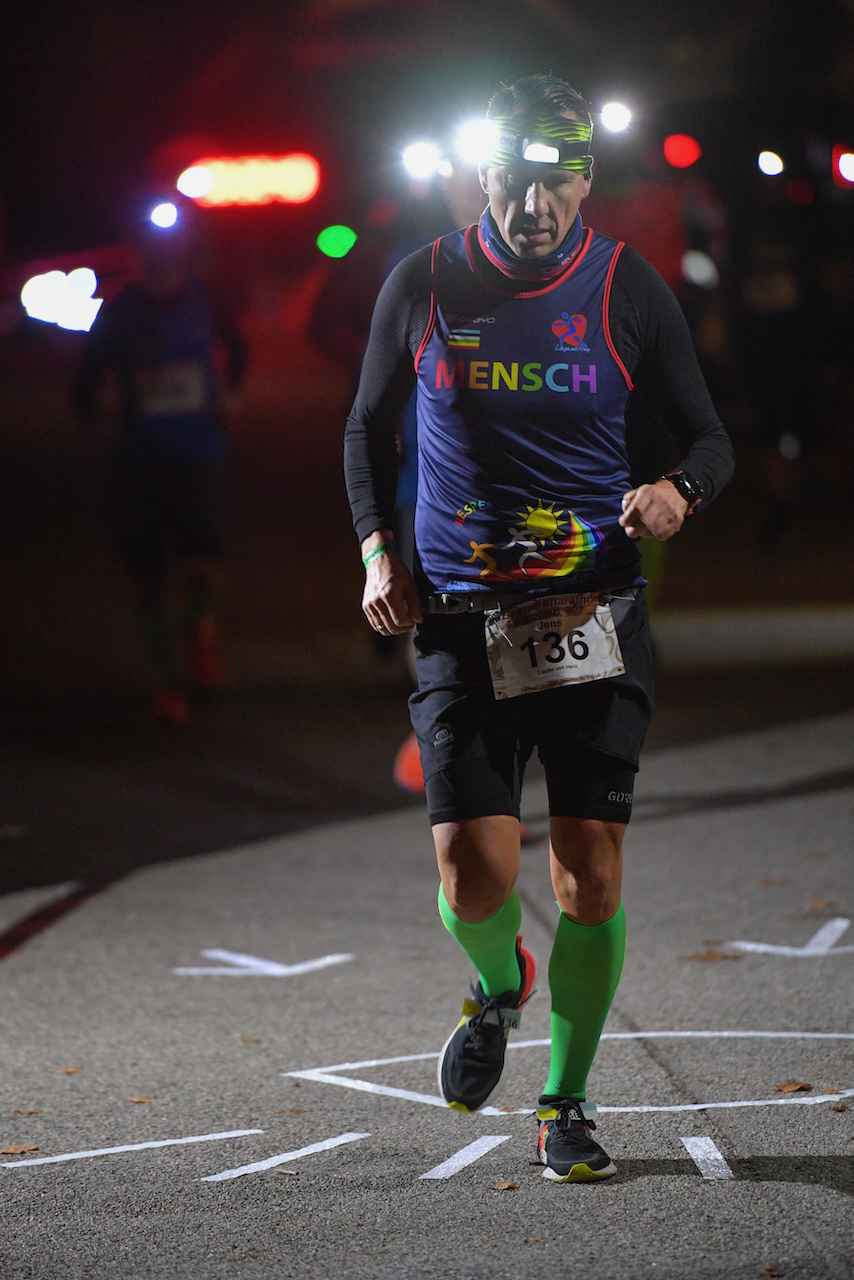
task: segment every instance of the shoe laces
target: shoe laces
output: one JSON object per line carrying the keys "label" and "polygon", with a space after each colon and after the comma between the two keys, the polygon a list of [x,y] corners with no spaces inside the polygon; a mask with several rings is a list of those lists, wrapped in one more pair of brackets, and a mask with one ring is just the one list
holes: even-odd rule
{"label": "shoe laces", "polygon": [[[503,1034],[504,1029],[501,1014],[502,1003],[500,999],[495,997],[485,997],[483,992],[471,984],[471,990],[473,998],[481,1006],[479,1012],[471,1017],[468,1023],[469,1030],[472,1034],[473,1047],[477,1048],[481,1044],[486,1044],[495,1039],[497,1034]],[[486,1022],[486,1016],[493,1011],[497,1014],[497,1023]]]}
{"label": "shoe laces", "polygon": [[556,1127],[567,1133],[572,1123],[581,1123],[588,1132],[594,1132],[597,1126],[594,1121],[583,1114],[580,1105],[576,1103],[571,1105],[557,1105],[558,1114],[554,1122]]}

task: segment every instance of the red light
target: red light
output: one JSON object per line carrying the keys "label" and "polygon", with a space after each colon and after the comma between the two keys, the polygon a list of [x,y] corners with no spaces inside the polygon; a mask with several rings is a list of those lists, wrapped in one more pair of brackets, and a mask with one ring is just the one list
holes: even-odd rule
{"label": "red light", "polygon": [[790,179],[786,185],[786,193],[789,199],[796,204],[805,205],[812,203],[814,199],[814,193],[812,188],[808,182],[798,179]]}
{"label": "red light", "polygon": [[832,175],[834,183],[841,188],[847,190],[854,188],[854,148],[837,144],[832,151]]}
{"label": "red light", "polygon": [[308,201],[315,195],[320,184],[320,166],[313,157],[301,152],[280,157],[268,156],[225,157],[200,159],[192,165],[193,170],[207,169],[212,179],[209,189],[204,194],[195,197],[197,204],[207,207],[233,205],[260,205],[274,202],[301,203]]}
{"label": "red light", "polygon": [[669,136],[664,140],[663,147],[665,158],[670,165],[680,169],[690,167],[700,158],[702,151],[700,144],[692,136],[681,134],[674,134]]}

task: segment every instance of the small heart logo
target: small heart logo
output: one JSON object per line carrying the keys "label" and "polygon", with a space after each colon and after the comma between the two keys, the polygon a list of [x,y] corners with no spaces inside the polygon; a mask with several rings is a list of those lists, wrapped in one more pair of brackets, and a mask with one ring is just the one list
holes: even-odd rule
{"label": "small heart logo", "polygon": [[551,324],[552,330],[561,343],[561,349],[580,346],[583,341],[587,324],[586,317],[580,313],[569,317],[564,312],[562,317]]}

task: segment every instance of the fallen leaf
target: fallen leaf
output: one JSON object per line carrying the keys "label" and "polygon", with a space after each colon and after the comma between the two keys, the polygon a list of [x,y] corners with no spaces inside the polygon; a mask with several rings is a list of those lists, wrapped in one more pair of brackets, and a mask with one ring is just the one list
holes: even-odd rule
{"label": "fallen leaf", "polygon": [[58,1069],[57,1072],[59,1074],[63,1074],[68,1075],[77,1073],[81,1069],[77,1067],[68,1067],[66,1068]]}
{"label": "fallen leaf", "polygon": [[707,947],[719,947],[722,943],[723,939],[704,939],[704,945]]}
{"label": "fallen leaf", "polygon": [[31,1116],[32,1115],[41,1114],[41,1110],[14,1110],[9,1113],[10,1116],[17,1117]]}
{"label": "fallen leaf", "polygon": [[777,1277],[783,1274],[771,1263],[765,1263],[759,1273],[764,1277]]}
{"label": "fallen leaf", "polygon": [[771,876],[763,876],[759,878],[757,883],[761,886],[766,887],[774,887],[782,885],[786,882],[783,878]]}
{"label": "fallen leaf", "polygon": [[247,1036],[241,1036],[240,1038],[243,1043],[260,1043],[261,1041],[259,1037]]}
{"label": "fallen leaf", "polygon": [[547,1242],[547,1238],[533,1238],[533,1242],[536,1242],[543,1243]]}
{"label": "fallen leaf", "polygon": [[154,1103],[157,1101],[152,1098],[148,1098],[135,1095],[128,1098],[131,1102],[139,1104],[144,1103]]}
{"label": "fallen leaf", "polygon": [[733,960],[740,960],[743,956],[725,953],[715,949],[709,949],[703,952],[693,953],[682,959],[684,959],[702,962],[713,962]]}
{"label": "fallen leaf", "polygon": [[811,1084],[795,1081],[789,1081],[774,1086],[775,1091],[786,1093],[792,1093],[800,1091],[810,1091],[812,1088]]}
{"label": "fallen leaf", "polygon": [[303,1114],[307,1113],[307,1109],[295,1108],[276,1109],[275,1114]]}
{"label": "fallen leaf", "polygon": [[840,1113],[848,1111],[850,1109],[848,1105],[844,1103],[840,1103],[836,1104],[831,1104],[830,1110]]}
{"label": "fallen leaf", "polygon": [[514,1190],[518,1189],[518,1185],[514,1182],[510,1181],[505,1181],[493,1184],[492,1189],[503,1191]]}
{"label": "fallen leaf", "polygon": [[25,1153],[39,1150],[39,1147],[35,1145],[15,1144],[8,1144],[0,1150],[0,1154],[11,1155],[19,1155]]}
{"label": "fallen leaf", "polygon": [[822,1090],[823,1093],[828,1094],[838,1095],[842,1093],[842,1091],[837,1089],[829,1088],[825,1088],[827,1089]]}
{"label": "fallen leaf", "polygon": [[503,1106],[496,1108],[501,1112],[509,1114],[514,1114],[517,1108],[514,1108]]}
{"label": "fallen leaf", "polygon": [[806,904],[807,909],[812,910],[824,910],[830,907],[832,904],[829,900],[819,899],[809,899]]}

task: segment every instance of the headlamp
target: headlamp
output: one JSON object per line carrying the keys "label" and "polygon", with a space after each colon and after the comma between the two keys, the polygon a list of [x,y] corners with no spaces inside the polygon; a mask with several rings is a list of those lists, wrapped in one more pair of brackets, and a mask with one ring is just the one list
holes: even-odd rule
{"label": "headlamp", "polygon": [[590,176],[594,159],[589,153],[593,127],[589,122],[550,116],[528,117],[518,114],[505,117],[495,117],[489,123],[493,126],[490,153],[484,162],[487,166],[510,165],[522,160],[532,163],[543,164]]}

